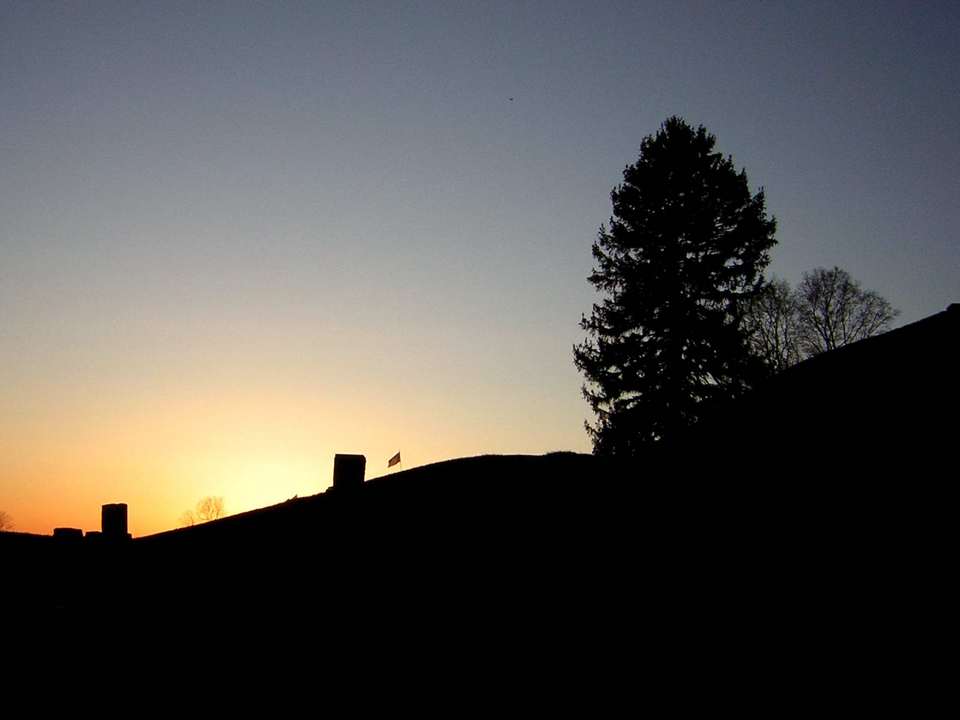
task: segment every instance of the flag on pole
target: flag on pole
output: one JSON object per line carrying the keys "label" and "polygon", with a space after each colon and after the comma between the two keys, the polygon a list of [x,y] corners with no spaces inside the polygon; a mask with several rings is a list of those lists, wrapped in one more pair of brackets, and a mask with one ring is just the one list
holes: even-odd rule
{"label": "flag on pole", "polygon": [[401,459],[399,450],[394,456],[389,459],[388,464],[388,468],[400,463]]}

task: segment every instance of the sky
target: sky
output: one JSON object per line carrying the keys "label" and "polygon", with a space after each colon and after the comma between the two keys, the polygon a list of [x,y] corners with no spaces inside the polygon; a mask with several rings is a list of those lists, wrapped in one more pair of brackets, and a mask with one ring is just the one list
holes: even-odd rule
{"label": "sky", "polygon": [[0,507],[22,531],[49,533],[56,525],[98,529],[101,504],[126,501],[135,536],[168,529],[204,495],[222,496],[231,513],[320,492],[330,484],[335,452],[364,453],[368,478],[387,473],[386,460],[400,450],[404,468],[447,458],[487,453],[589,452],[583,421],[589,416],[571,350],[584,337],[577,324],[597,297],[586,279],[591,269],[590,245],[611,214],[610,193],[641,144],[671,114],[706,127],[765,197],[779,228],[769,271],[796,284],[807,270],[838,265],[901,309],[897,324],[914,322],[960,300],[960,99],[954,74],[960,65],[960,4],[953,2],[336,2],[0,2]]}

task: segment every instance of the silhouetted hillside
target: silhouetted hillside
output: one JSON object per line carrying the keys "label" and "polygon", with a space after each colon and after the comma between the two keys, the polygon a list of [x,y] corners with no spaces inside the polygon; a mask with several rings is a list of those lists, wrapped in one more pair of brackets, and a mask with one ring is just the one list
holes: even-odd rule
{"label": "silhouetted hillside", "polygon": [[721,408],[694,433],[687,443],[701,447],[736,448],[747,458],[760,454],[766,459],[787,459],[821,474],[838,462],[851,471],[864,466],[889,469],[889,462],[926,463],[940,453],[952,432],[960,387],[955,367],[960,347],[960,305],[955,304],[940,313],[892,331],[815,357],[786,370],[743,400]]}
{"label": "silhouetted hillside", "polygon": [[[97,607],[127,605],[182,607],[276,603],[288,606],[355,610],[367,598],[404,589],[395,602],[475,589],[498,593],[509,585],[533,591],[541,580],[561,582],[605,565],[605,555],[623,554],[627,548],[618,546],[631,531],[638,470],[608,459],[558,452],[548,456],[490,456],[447,461],[372,480],[354,489],[327,492],[199,525],[120,543],[68,543],[46,537],[43,552],[28,552],[31,558],[52,568],[39,573],[43,582],[14,585],[27,590],[25,600],[42,606]],[[60,584],[65,565],[55,560],[60,550],[71,553],[69,580]]]}
{"label": "silhouetted hillside", "polygon": [[486,456],[441,462],[196,526],[130,540],[0,534],[8,607],[58,617],[243,617],[245,622],[291,619],[354,648],[399,635],[400,646],[440,640],[457,648],[536,648],[535,657],[611,657],[639,649],[658,661],[654,673],[695,660],[733,672],[742,664],[767,683],[812,666],[846,673],[844,658],[856,658],[855,673],[880,672],[890,654],[916,653],[915,633],[933,635],[945,619],[950,560],[948,533],[953,464],[949,440],[958,398],[955,368],[960,311],[953,305],[947,312],[799,364],[736,404],[719,409],[684,442],[629,461],[561,452],[543,456]]}
{"label": "silhouetted hillside", "polygon": [[[331,491],[204,525],[139,539],[133,543],[148,597],[163,597],[166,605],[183,602],[279,604],[346,616],[383,610],[421,615],[427,607],[454,613],[497,604],[509,596],[512,608],[555,594],[571,595],[570,583],[590,583],[596,592],[611,581],[600,573],[615,558],[626,558],[637,484],[636,472],[605,459],[569,454],[540,457],[480,457],[444,462],[372,480],[353,490]],[[180,587],[199,588],[197,593],[181,594]]]}

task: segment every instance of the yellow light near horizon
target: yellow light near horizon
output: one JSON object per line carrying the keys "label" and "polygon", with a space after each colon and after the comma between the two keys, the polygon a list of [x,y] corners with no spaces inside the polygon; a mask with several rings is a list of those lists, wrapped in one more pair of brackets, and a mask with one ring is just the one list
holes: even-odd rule
{"label": "yellow light near horizon", "polygon": [[[332,456],[328,459],[318,456],[273,454],[268,451],[226,455],[214,454],[184,459],[179,465],[182,476],[197,479],[189,485],[199,493],[196,500],[209,495],[223,497],[225,514],[231,515],[282,502],[294,496],[304,497],[322,492],[329,486],[332,472]],[[182,510],[193,510],[193,504],[187,501]]]}
{"label": "yellow light near horizon", "polygon": [[139,536],[176,528],[182,515],[205,496],[223,496],[228,515],[323,492],[330,484],[335,453],[361,453],[367,457],[367,479],[387,474],[387,460],[401,450],[405,469],[440,460],[492,452],[536,453],[559,449],[551,419],[561,414],[533,408],[514,392],[467,392],[457,400],[450,380],[419,389],[396,384],[392,378],[343,383],[332,373],[298,371],[264,366],[261,376],[232,372],[226,359],[224,370],[185,368],[182,379],[174,372],[113,385],[109,382],[49,389],[44,393],[15,390],[5,412],[0,410],[0,509],[12,515],[17,530],[47,534],[59,525],[99,530],[101,504],[116,502],[128,503],[130,533]]}

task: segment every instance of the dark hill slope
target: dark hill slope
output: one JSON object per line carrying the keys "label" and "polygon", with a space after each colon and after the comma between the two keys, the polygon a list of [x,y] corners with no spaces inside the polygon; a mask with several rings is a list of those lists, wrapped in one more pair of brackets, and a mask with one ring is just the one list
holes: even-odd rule
{"label": "dark hill slope", "polygon": [[321,629],[340,644],[347,635],[380,645],[384,637],[402,636],[402,643],[453,643],[455,658],[466,646],[535,647],[535,657],[593,658],[602,647],[606,664],[643,644],[649,652],[666,657],[696,641],[722,645],[734,631],[743,643],[751,627],[785,611],[784,582],[795,583],[790,554],[782,552],[777,538],[753,534],[742,510],[705,501],[699,488],[718,479],[680,476],[673,465],[661,460],[625,461],[559,452],[545,456],[488,456],[454,460],[371,480],[352,492],[328,492],[191,528],[138,539],[131,544],[134,562],[117,595],[134,599],[140,611],[205,617],[241,613],[248,618],[297,618],[298,628]]}
{"label": "dark hill slope", "polygon": [[957,370],[960,353],[960,305],[954,304],[943,312],[889,332],[813,358],[783,372],[755,392],[726,407],[722,407],[689,438],[686,444],[706,451],[718,449],[736,453],[750,471],[750,460],[773,461],[775,471],[805,471],[811,478],[881,471],[885,474],[930,468],[946,455],[945,450],[952,443],[960,391],[960,375]]}
{"label": "dark hill slope", "polygon": [[701,484],[696,495],[701,501],[740,510],[752,532],[796,542],[805,558],[816,558],[826,574],[835,570],[851,579],[869,569],[875,581],[881,584],[894,574],[926,567],[933,577],[946,536],[955,481],[953,445],[960,397],[960,373],[956,372],[960,348],[960,305],[954,304],[943,312],[895,330],[810,359],[778,375],[746,397],[715,410],[681,442],[664,454],[674,458],[678,476],[689,478],[717,477],[720,482]]}
{"label": "dark hill slope", "polygon": [[[545,456],[488,456],[447,461],[368,481],[351,492],[330,491],[202,525],[138,539],[132,544],[138,567],[134,582],[142,586],[142,597],[171,602],[280,603],[343,612],[373,599],[412,604],[450,594],[467,603],[476,595],[533,592],[542,595],[551,584],[577,581],[629,556],[638,518],[641,468],[591,456],[559,453]],[[182,596],[180,587],[199,589]]]}

